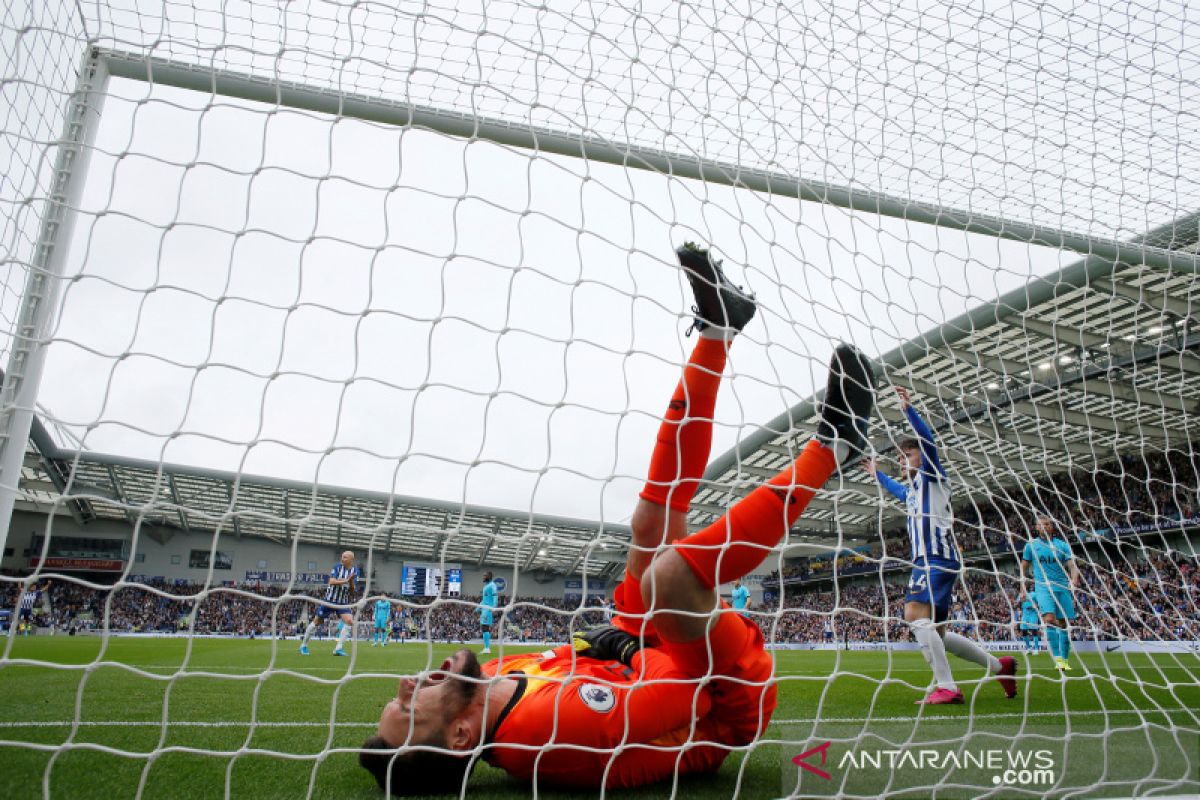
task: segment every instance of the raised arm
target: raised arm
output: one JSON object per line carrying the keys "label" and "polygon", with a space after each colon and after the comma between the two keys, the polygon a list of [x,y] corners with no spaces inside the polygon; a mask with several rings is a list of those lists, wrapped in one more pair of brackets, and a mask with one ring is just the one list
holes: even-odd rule
{"label": "raised arm", "polygon": [[907,501],[907,488],[901,483],[892,478],[878,468],[877,462],[873,459],[865,459],[861,465],[864,470],[875,477],[878,482],[894,497],[898,500],[903,503]]}
{"label": "raised arm", "polygon": [[922,457],[922,470],[933,477],[945,477],[946,473],[939,459],[934,433],[910,402],[908,390],[902,387],[897,387],[897,393],[900,399],[901,408],[909,422],[919,443]]}

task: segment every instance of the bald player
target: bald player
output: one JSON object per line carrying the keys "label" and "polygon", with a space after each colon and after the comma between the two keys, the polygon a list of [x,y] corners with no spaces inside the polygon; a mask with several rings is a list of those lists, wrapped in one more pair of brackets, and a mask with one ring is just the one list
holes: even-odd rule
{"label": "bald player", "polygon": [[340,621],[337,634],[337,639],[333,655],[338,656],[346,656],[344,645],[353,630],[353,617],[351,605],[361,574],[359,569],[354,564],[354,553],[346,550],[341,555],[339,563],[331,569],[324,598],[324,603],[318,606],[315,616],[308,625],[304,633],[300,650],[301,655],[309,655],[308,642],[317,627],[329,616],[337,616]]}
{"label": "bald player", "polygon": [[[1037,514],[1036,525],[1037,535],[1025,545],[1020,564],[1020,576],[1023,596],[1031,600],[1044,621],[1049,650],[1059,671],[1070,671],[1071,644],[1068,624],[1077,617],[1072,593],[1080,584],[1081,574],[1068,541],[1059,533],[1057,523],[1046,513]],[[1026,592],[1026,580],[1031,577],[1035,587],[1032,593]]]}
{"label": "bald player", "polygon": [[864,356],[846,344],[836,350],[817,434],[791,466],[733,506],[723,519],[689,536],[686,515],[708,460],[716,398],[729,346],[756,311],[753,299],[730,284],[706,251],[687,244],[677,252],[693,290],[700,336],[660,428],[647,481],[632,519],[632,541],[624,581],[616,588],[614,624],[576,635],[574,644],[537,654],[510,656],[480,664],[471,651],[462,648],[432,672],[404,678],[382,712],[377,733],[364,743],[359,762],[392,794],[435,794],[464,792],[475,757],[539,786],[593,790],[654,784],[678,774],[715,772],[731,750],[753,742],[765,732],[777,704],[773,664],[758,627],[720,601],[715,588],[751,573],[786,535],[819,486],[865,447],[866,419],[874,405],[873,373]]}

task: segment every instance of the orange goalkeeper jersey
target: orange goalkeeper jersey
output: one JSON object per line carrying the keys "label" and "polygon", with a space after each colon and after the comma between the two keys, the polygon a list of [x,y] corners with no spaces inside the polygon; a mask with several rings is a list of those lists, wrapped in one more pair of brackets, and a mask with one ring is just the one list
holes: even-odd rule
{"label": "orange goalkeeper jersey", "polygon": [[[494,659],[483,666],[484,675],[508,675],[521,681],[513,699],[503,711],[487,743],[485,760],[519,778],[536,779],[540,785],[583,787],[632,787],[656,782],[677,774],[716,770],[733,747],[746,742],[713,712],[713,683],[699,682],[679,668],[668,654],[656,648],[646,648],[634,656],[632,669],[620,663],[576,656],[569,644],[547,652]],[[757,688],[759,694],[770,690],[769,716],[774,707],[774,686]],[[681,751],[680,746],[688,741],[696,743]]]}

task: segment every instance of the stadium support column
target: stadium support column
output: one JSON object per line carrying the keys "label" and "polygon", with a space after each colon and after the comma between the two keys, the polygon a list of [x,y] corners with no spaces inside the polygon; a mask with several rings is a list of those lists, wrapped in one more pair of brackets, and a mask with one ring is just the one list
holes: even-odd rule
{"label": "stadium support column", "polygon": [[53,324],[68,249],[107,86],[108,74],[105,63],[95,50],[88,50],[81,65],[75,89],[67,99],[62,133],[55,152],[37,240],[29,264],[13,337],[12,347],[0,396],[0,549],[4,546],[17,493],[47,348],[47,339]]}

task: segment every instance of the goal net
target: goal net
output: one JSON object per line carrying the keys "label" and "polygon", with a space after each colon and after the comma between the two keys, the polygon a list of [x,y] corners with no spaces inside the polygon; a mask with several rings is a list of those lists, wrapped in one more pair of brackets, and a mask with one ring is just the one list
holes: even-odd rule
{"label": "goal net", "polygon": [[[815,432],[832,347],[852,341],[873,359],[879,378],[868,451],[881,475],[855,463],[832,478],[744,586],[771,658],[778,705],[709,782],[689,778],[686,758],[655,792],[755,796],[1122,796],[1200,792],[1200,626],[1197,291],[1200,191],[1193,180],[1200,63],[1187,40],[1196,13],[1185,4],[1072,8],[815,4],[421,3],[27,2],[0,3],[0,249],[0,520],[3,524],[0,683],[12,701],[0,714],[4,796],[170,796],[184,782],[209,795],[374,796],[356,757],[401,677],[427,681],[459,647],[505,655],[543,651],[606,619],[631,546],[631,520],[666,405],[693,346],[691,289],[672,252],[686,241],[711,246],[732,281],[755,295],[759,313],[732,346],[715,410],[711,460],[687,517],[697,531],[790,464]],[[920,642],[905,607],[922,588],[907,511],[963,566],[937,607],[946,643]],[[930,429],[951,513],[940,528],[903,474],[907,438],[916,435],[898,386]],[[1038,519],[1072,554],[1061,558],[1074,614],[1039,605]],[[463,786],[525,797],[530,789],[482,762]],[[932,689],[942,647],[962,704],[916,706]],[[1008,700],[976,652],[1015,660],[1017,696]],[[347,598],[332,592],[347,550],[360,574]],[[628,751],[669,745],[626,741],[602,754],[614,762]]]}

